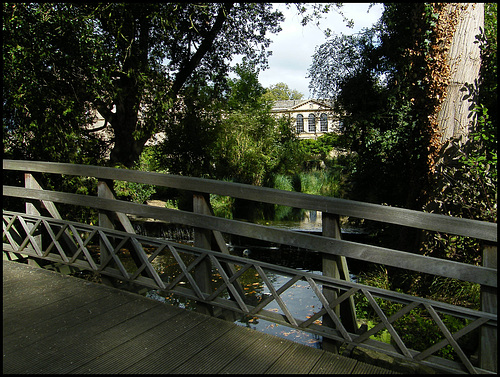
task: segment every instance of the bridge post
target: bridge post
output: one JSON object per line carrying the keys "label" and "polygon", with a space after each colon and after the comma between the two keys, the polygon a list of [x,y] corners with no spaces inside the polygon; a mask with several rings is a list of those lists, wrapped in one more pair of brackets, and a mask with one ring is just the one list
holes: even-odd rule
{"label": "bridge post", "polygon": [[[322,272],[324,276],[350,281],[349,273],[346,258],[342,256],[323,255],[322,264]],[[341,318],[342,323],[348,332],[355,333],[357,329],[357,324],[354,300],[352,296],[337,307],[333,308],[335,313]],[[324,212],[322,214],[322,236],[341,239],[341,233],[339,216]],[[323,349],[331,352],[338,353],[340,347],[342,342],[333,341],[323,337]],[[323,288],[323,294],[330,303],[338,297],[338,290],[329,288]],[[322,317],[324,325],[334,328],[335,324],[328,314]]]}
{"label": "bridge post", "polygon": [[[113,195],[107,184],[103,181],[98,181],[98,197],[103,198],[110,199],[114,199]],[[105,212],[99,211],[98,218],[99,226],[111,229],[115,229],[113,222]],[[100,244],[100,259],[101,263],[109,256],[105,244],[101,239]]]}
{"label": "bridge post", "polygon": [[[36,180],[31,173],[25,173],[25,188],[36,189],[41,189],[41,188]],[[41,215],[38,208],[32,203],[27,200],[25,206],[26,214],[39,216]],[[42,235],[38,234],[33,237],[38,246],[42,249]],[[28,258],[28,264],[33,265],[39,267],[35,260]],[[29,229],[32,230],[32,225],[28,224]]]}
{"label": "bridge post", "polygon": [[[481,329],[479,351],[479,359],[480,367],[489,371],[498,372],[497,336],[497,329],[495,328],[483,326]],[[497,289],[493,288],[493,287],[481,286],[481,310],[490,313],[497,314]],[[483,248],[483,266],[490,268],[497,269],[497,245],[485,245]]]}
{"label": "bridge post", "polygon": [[[210,294],[211,292],[211,264],[209,259],[207,258],[196,267],[194,273],[194,279],[202,292]],[[194,227],[194,246],[197,247],[210,250],[211,248],[211,231],[206,229]],[[199,214],[210,215],[209,205],[208,207],[209,199],[209,194],[193,193],[193,212]],[[198,302],[196,306],[198,312],[210,315],[213,315],[213,306]]]}
{"label": "bridge post", "polygon": [[[136,234],[135,230],[128,217],[124,213],[118,212],[113,212],[113,214],[117,219],[122,226],[125,231],[129,233]],[[106,182],[102,181],[98,181],[98,196],[107,199],[117,200]],[[116,229],[115,225],[108,215],[102,212],[99,212],[99,225],[108,228],[112,229]],[[142,262],[139,256],[132,249],[130,255],[134,262],[137,267],[141,266]],[[105,246],[101,241],[100,247],[101,253],[101,261],[103,258],[108,256]],[[151,274],[146,269],[141,272],[141,276],[144,276],[152,278]],[[113,280],[107,276],[108,282]],[[104,254],[101,252],[104,251]]]}
{"label": "bridge post", "polygon": [[[229,255],[230,253],[221,232],[216,230],[209,231],[210,235],[211,249]],[[233,322],[237,319],[237,314],[230,310],[214,307],[214,315],[220,318]],[[202,200],[198,201],[197,205],[203,206],[203,209],[199,208],[197,209],[198,213],[207,214],[215,216],[214,212],[209,200],[209,195],[205,195]],[[234,266],[228,263],[220,262],[221,265],[227,275],[231,277],[237,272]],[[243,299],[245,298],[245,292],[238,280],[232,282],[237,294]],[[232,292],[228,292],[231,299],[236,300]]]}

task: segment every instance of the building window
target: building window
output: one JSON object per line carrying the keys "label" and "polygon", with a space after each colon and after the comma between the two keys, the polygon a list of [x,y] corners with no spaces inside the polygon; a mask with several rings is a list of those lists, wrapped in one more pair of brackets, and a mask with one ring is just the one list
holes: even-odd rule
{"label": "building window", "polygon": [[344,122],[341,120],[339,120],[338,125],[338,132],[339,132],[343,133],[344,131]]}
{"label": "building window", "polygon": [[304,126],[303,115],[299,114],[298,116],[297,114],[296,123],[297,133],[301,133],[304,132]]}
{"label": "building window", "polygon": [[324,112],[320,117],[320,131],[323,132],[328,132],[328,123],[327,116]]}
{"label": "building window", "polygon": [[316,132],[316,127],[315,122],[316,124],[315,115],[313,114],[309,114],[308,121],[308,131],[311,132]]}

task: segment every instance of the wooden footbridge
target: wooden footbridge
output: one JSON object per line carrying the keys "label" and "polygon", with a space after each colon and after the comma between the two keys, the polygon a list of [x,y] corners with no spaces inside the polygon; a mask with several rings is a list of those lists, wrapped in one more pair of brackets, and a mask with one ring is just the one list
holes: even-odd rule
{"label": "wooden footbridge", "polygon": [[166,374],[203,373],[243,374],[283,373],[388,374],[392,371],[249,329],[221,319],[168,305],[137,295],[99,284],[14,262],[4,262],[3,270],[4,280],[3,310],[4,320],[4,350],[3,373],[79,374],[84,373],[130,374],[159,373]]}
{"label": "wooden footbridge", "polygon": [[[495,224],[357,202],[211,180],[93,166],[44,162],[3,160],[4,181],[19,183],[4,186],[3,241],[4,261],[4,373],[155,373],[388,373],[387,369],[373,367],[350,358],[358,348],[384,354],[396,360],[451,373],[497,373],[496,252],[497,228]],[[476,266],[348,241],[340,239],[339,215],[480,239],[483,243],[483,266]],[[481,310],[476,310],[351,282],[345,258],[350,258],[479,284],[481,288]],[[208,194],[213,194],[322,211],[323,235],[307,234],[213,216]],[[235,235],[308,249],[322,256],[323,275],[230,254],[224,238],[228,235]],[[137,182],[185,190],[193,194],[193,212],[162,208],[116,200],[105,182],[114,180]],[[197,312],[181,309],[116,289],[13,262],[14,260],[48,262],[75,270],[90,271],[110,282],[151,289],[195,301]],[[241,327],[215,317],[228,317],[228,313],[256,317],[321,336],[324,350],[314,349]],[[195,246],[135,234],[128,215],[153,219],[194,227]],[[438,330],[435,341],[424,349],[414,350],[405,345],[405,337],[394,324],[417,309],[426,310]],[[96,181],[97,195],[86,195],[44,189],[39,185],[43,174],[80,176]],[[291,310],[283,293],[300,280],[323,304],[311,317],[302,318]],[[366,298],[380,319],[373,329],[358,328],[353,302],[360,297]],[[73,205],[99,210],[99,224],[71,221],[63,216]],[[254,274],[271,293],[251,299],[240,284],[245,273]],[[380,299],[397,303],[401,308],[388,317],[380,308]],[[178,268],[176,273],[166,275],[158,266],[159,258],[166,258]],[[453,332],[445,326],[444,316],[456,318],[464,326]],[[391,334],[391,344],[373,340],[371,336],[385,329]],[[436,352],[448,345],[456,355],[452,361],[436,356]],[[476,333],[478,341],[473,347],[464,347],[462,339]],[[275,286],[268,273],[288,277],[283,285]],[[269,309],[272,302],[280,307],[278,312]]]}

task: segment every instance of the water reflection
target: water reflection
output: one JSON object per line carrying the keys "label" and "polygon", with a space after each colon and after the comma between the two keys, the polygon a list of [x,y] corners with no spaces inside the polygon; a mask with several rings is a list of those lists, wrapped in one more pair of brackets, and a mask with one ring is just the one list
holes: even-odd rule
{"label": "water reflection", "polygon": [[[227,237],[228,251],[233,255],[242,256],[261,261],[315,273],[321,274],[321,256],[312,251],[235,236]],[[321,303],[314,293],[308,283],[304,281],[298,281],[280,295],[293,317],[304,319],[308,318],[321,309]],[[236,325],[245,326],[269,334],[288,339],[316,348],[321,348],[321,337],[316,335],[298,330],[255,317],[243,316],[235,321]],[[192,228],[158,223],[137,223],[133,225],[139,234],[191,244],[193,235]],[[255,269],[249,268],[238,279],[245,293],[245,302],[249,305],[255,306],[272,293]],[[280,228],[317,233],[321,233],[321,213],[314,211],[302,211],[301,221],[273,221],[267,220],[255,221],[261,224]],[[167,283],[176,278],[182,271],[174,257],[169,253],[164,253],[156,257],[152,262],[153,266]],[[187,309],[195,309],[195,302],[173,294],[166,295],[156,290],[149,290],[146,295],[151,298]],[[275,291],[289,281],[290,277],[270,272],[265,272]],[[223,283],[222,277],[213,269],[212,274],[212,289],[217,290]],[[269,311],[284,314],[278,303],[274,300],[264,308]],[[196,258],[192,255],[184,253],[182,258],[187,267]],[[227,290],[220,297],[229,298]],[[191,288],[188,282],[181,282],[187,288]],[[243,266],[234,266],[238,270]]]}
{"label": "water reflection", "polygon": [[[321,337],[316,335],[254,317],[244,316],[235,322],[236,324],[269,334],[288,339],[317,348],[321,348]],[[313,293],[309,285],[299,281],[294,284],[280,296],[285,303],[292,315],[297,318],[308,318],[321,309],[321,303]],[[245,288],[252,289],[252,293],[260,297],[265,297],[271,294],[268,288],[258,276],[258,273],[256,277],[259,281],[252,283],[251,287],[246,286]],[[286,283],[291,278],[271,273],[267,275],[272,282],[275,289],[277,289]],[[284,314],[275,300],[266,306],[266,310]]]}
{"label": "water reflection", "polygon": [[[287,250],[274,246],[251,246],[251,250],[248,256],[254,259],[300,269],[299,265],[306,265],[313,266],[318,264],[317,255],[311,255],[307,251]],[[288,309],[294,317],[304,319],[309,317],[321,309],[321,303],[306,282],[298,281],[280,295]],[[235,321],[236,324],[291,340],[317,348],[321,348],[320,343],[321,337],[285,326],[254,317],[244,316]],[[245,293],[245,302],[250,305],[255,306],[270,295],[271,291],[257,271],[250,267],[238,279]],[[166,283],[170,282],[183,272],[174,257],[169,253],[159,255],[152,261],[152,265]],[[172,294],[165,294],[157,290],[151,290],[146,293],[147,297],[186,309],[193,309],[197,306],[194,301]],[[276,291],[291,278],[267,271],[266,276]],[[215,268],[212,272],[212,290],[219,290],[224,281]],[[230,254],[242,256],[244,250],[250,250],[244,246],[229,245]],[[133,260],[122,255],[122,259],[127,271],[132,272],[136,268]],[[269,311],[284,314],[278,303],[274,300],[264,308]],[[187,267],[195,259],[194,255],[179,253]],[[180,281],[180,285],[186,288],[192,288],[188,282]],[[220,297],[228,299],[229,295],[227,290],[221,293]],[[234,267],[238,271],[243,267],[238,265]],[[311,268],[306,270],[312,272]]]}

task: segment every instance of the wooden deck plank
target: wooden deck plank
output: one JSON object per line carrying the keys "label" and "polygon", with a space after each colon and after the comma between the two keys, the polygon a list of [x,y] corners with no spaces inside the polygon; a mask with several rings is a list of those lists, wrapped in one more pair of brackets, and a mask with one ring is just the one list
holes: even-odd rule
{"label": "wooden deck plank", "polygon": [[284,353],[292,346],[293,342],[273,336],[271,337],[262,337],[252,344],[242,353],[221,370],[220,373],[227,374],[239,374],[243,373],[262,374]]}
{"label": "wooden deck plank", "polygon": [[239,326],[231,329],[215,341],[208,347],[191,357],[178,367],[171,371],[172,374],[198,374],[202,373],[207,374],[214,374],[218,373],[235,358],[247,349],[253,343],[262,337],[264,334],[246,328],[242,328]]}
{"label": "wooden deck plank", "polygon": [[383,373],[386,374],[396,373],[391,371],[387,371],[386,369],[376,366],[361,362],[358,362],[354,368],[352,372],[352,374],[379,374]]}
{"label": "wooden deck plank", "polygon": [[[49,286],[43,285],[41,280],[37,280],[37,282],[30,282],[30,286],[28,291],[22,284],[18,283],[14,286],[7,287],[3,286],[4,298],[4,310],[12,312],[12,313],[24,311],[26,307],[33,308],[40,306],[48,305],[53,302],[84,291],[86,287],[76,287],[73,285],[66,284],[66,280],[57,279],[53,282],[48,282]],[[4,293],[8,291],[8,296]]]}
{"label": "wooden deck plank", "polygon": [[[34,369],[34,373],[41,370],[47,365],[49,360],[54,360],[69,350],[71,345],[92,337],[134,315],[159,304],[150,300],[144,303],[140,296],[130,294],[126,292],[117,291],[95,284],[90,284],[80,279],[70,278],[67,283],[71,285],[87,285],[84,295],[94,295],[100,290],[111,292],[110,296],[91,302],[87,306],[78,308],[59,316],[51,310],[50,306],[46,306],[46,310],[43,316],[48,323],[47,327],[40,324],[28,325],[23,333],[16,332],[13,336],[3,338],[4,352],[4,366],[13,367],[13,371],[22,371],[26,364],[18,361],[25,360],[35,360],[29,366],[30,370]],[[54,272],[46,271],[49,280],[60,275]],[[58,291],[47,291],[45,295],[58,295]],[[25,287],[29,290],[29,283]],[[6,317],[4,312],[4,322]],[[91,285],[93,289],[89,289]],[[9,357],[5,357],[6,353]]]}
{"label": "wooden deck plank", "polygon": [[[264,373],[269,374],[305,374],[309,373],[325,351],[309,347],[302,347],[299,343],[295,343]],[[294,360],[302,360],[301,365],[295,365]]]}
{"label": "wooden deck plank", "polygon": [[[58,315],[47,305],[43,317],[47,319],[42,323],[31,324],[27,321],[30,316],[19,316],[26,327],[25,331],[22,333],[17,332],[8,336],[4,337],[4,343],[12,342],[15,344],[9,347],[13,351],[18,351],[22,348],[29,347],[32,351],[38,348],[37,343],[41,343],[40,348],[45,350],[44,343],[49,342],[55,346],[63,341],[67,342],[71,340],[74,336],[75,331],[84,326],[85,330],[80,336],[92,336],[94,332],[102,331],[104,327],[111,325],[122,317],[121,313],[129,311],[132,304],[120,296],[112,295],[92,302],[85,307],[81,307],[65,313],[62,315]],[[119,317],[115,319],[114,315]]]}
{"label": "wooden deck plank", "polygon": [[351,374],[358,361],[327,352],[324,352],[319,360],[311,370],[309,373],[312,374]]}
{"label": "wooden deck plank", "polygon": [[[76,348],[78,344],[86,339],[91,339],[101,332],[112,327],[145,310],[147,307],[140,307],[133,302],[120,305],[116,302],[117,306],[111,310],[106,309],[105,315],[100,314],[86,318],[81,317],[82,321],[77,325],[73,325],[66,328],[63,323],[60,327],[54,327],[51,335],[38,340],[34,343],[19,348],[4,343],[4,350],[18,348],[18,349],[9,353],[5,361],[11,362],[14,369],[13,373],[56,373],[51,370],[57,367],[57,362],[65,359],[67,354],[75,354],[72,350]],[[32,360],[29,364],[24,362],[18,363],[23,360]],[[80,357],[75,355],[75,361]],[[112,296],[109,301],[113,302]],[[23,340],[19,338],[19,343]]]}
{"label": "wooden deck plank", "polygon": [[[232,323],[220,321],[213,321],[211,317],[207,317],[205,320],[188,330],[182,337],[178,337],[162,347],[157,349],[154,353],[143,359],[129,368],[123,370],[120,372],[129,374],[140,373],[145,373],[149,374],[156,373],[169,373],[187,360],[195,355],[229,330]],[[217,326],[219,322],[224,326]]]}
{"label": "wooden deck plank", "polygon": [[[50,309],[53,314],[48,322],[46,319],[45,312],[47,309],[46,305],[39,307],[26,306],[22,316],[18,315],[14,315],[8,311],[4,311],[8,319],[4,320],[4,337],[20,331],[25,331],[27,327],[37,325],[39,329],[47,326],[51,326],[51,321],[57,321],[59,317],[65,316],[67,312],[78,310],[91,304],[92,302],[109,297],[112,292],[98,291],[86,297],[83,291],[81,295],[74,294],[52,303]],[[90,293],[88,289],[86,289],[87,293]]]}
{"label": "wooden deck plank", "polygon": [[[120,369],[115,366],[116,363],[122,364],[131,363],[134,357],[143,350],[141,344],[137,344],[133,347],[124,348],[123,344],[133,345],[136,338],[156,327],[159,322],[167,321],[176,315],[173,311],[171,317],[166,316],[161,304],[145,311],[113,327],[108,329],[85,341],[74,344],[69,352],[65,352],[63,356],[56,359],[58,367],[55,371],[57,373],[115,373]],[[72,362],[64,362],[63,358]]]}
{"label": "wooden deck plank", "polygon": [[[169,318],[165,313],[165,307],[160,308],[162,313],[156,316],[161,319],[161,323],[151,327],[137,336],[113,348],[108,348],[108,351],[90,361],[79,368],[71,372],[74,373],[119,373],[123,370],[133,365],[154,353],[165,344],[184,334],[192,327],[198,324],[195,320],[193,313],[179,309],[182,313],[176,311],[175,315]],[[118,338],[120,334],[116,334]]]}
{"label": "wooden deck plank", "polygon": [[[9,261],[4,261],[4,283],[12,276],[17,284],[5,284],[3,293],[8,305],[4,305],[4,328],[6,323],[13,329],[3,337],[3,373],[176,373],[367,373],[386,373],[391,372],[343,357],[249,329],[232,323],[162,303],[134,294],[49,271]],[[18,302],[22,309],[15,306],[17,296],[25,298]],[[28,294],[32,289],[36,294]]]}

